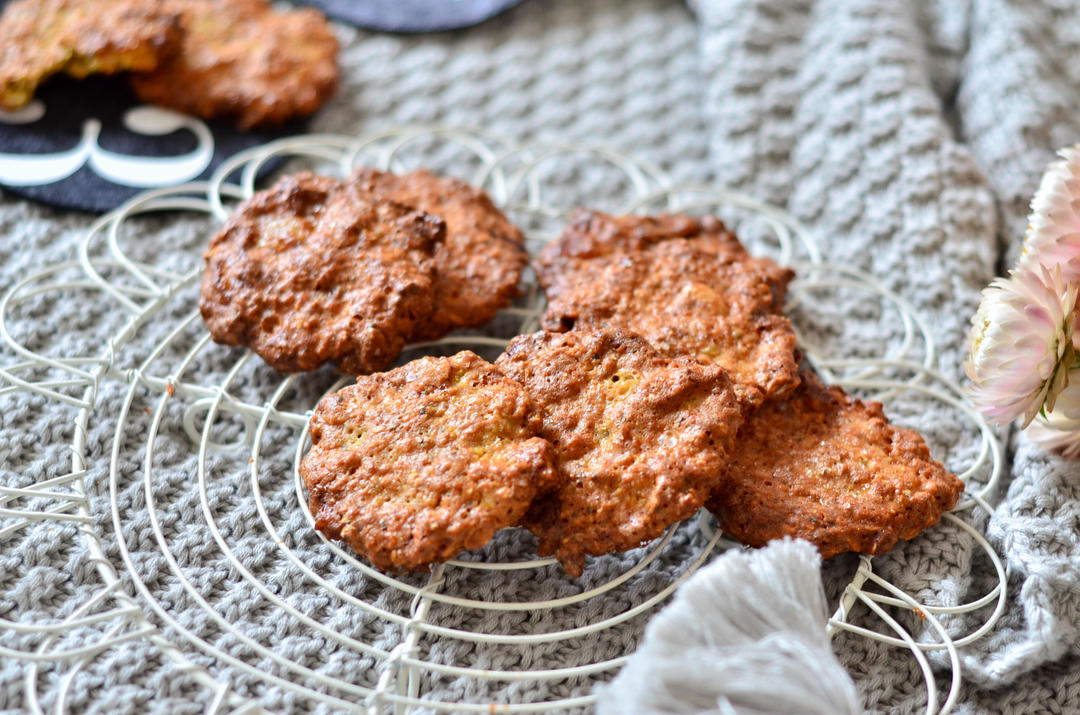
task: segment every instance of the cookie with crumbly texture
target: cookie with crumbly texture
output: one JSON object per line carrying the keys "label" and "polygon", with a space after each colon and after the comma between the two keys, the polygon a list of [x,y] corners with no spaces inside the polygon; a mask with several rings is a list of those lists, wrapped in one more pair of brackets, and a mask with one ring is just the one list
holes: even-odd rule
{"label": "cookie with crumbly texture", "polygon": [[538,536],[540,555],[555,554],[570,575],[581,575],[585,556],[634,548],[661,535],[667,527],[694,514],[717,485],[746,407],[722,369],[690,359],[663,357],[640,337],[619,331],[576,331],[564,334],[542,332],[516,337],[495,364],[502,372],[522,384],[537,405],[543,421],[542,434],[554,447],[557,471],[555,489],[537,499],[522,524]]}
{"label": "cookie with crumbly texture", "polygon": [[317,528],[329,538],[343,541],[383,571],[414,570],[453,558],[463,550],[481,548],[499,528],[518,524],[538,491],[552,483],[551,445],[538,436],[540,420],[522,386],[473,353],[465,351],[450,357],[417,359],[388,372],[359,377],[356,383],[321,399],[310,421],[311,448],[300,465]]}
{"label": "cookie with crumbly texture", "polygon": [[241,204],[209,244],[199,310],[215,342],[251,348],[282,373],[311,370],[328,361],[335,361],[344,372],[356,374],[383,369],[393,362],[404,345],[433,311],[434,251],[446,232],[442,220],[411,208],[377,198],[360,190],[357,184],[304,172],[285,178]]}
{"label": "cookie with crumbly texture", "polygon": [[942,514],[955,506],[964,488],[964,483],[932,458],[924,440],[916,431],[895,427],[887,421],[880,403],[860,401],[836,386],[826,386],[814,375],[804,371],[801,386],[786,399],[769,401],[748,418],[741,431],[724,476],[708,504],[724,532],[743,543],[758,547],[774,539],[790,536],[812,541],[826,558],[848,550],[875,555],[889,550],[900,540],[911,539],[940,520]]}
{"label": "cookie with crumbly texture", "polygon": [[363,167],[352,175],[364,188],[382,197],[414,207],[443,219],[447,226],[446,240],[436,249],[435,311],[416,337],[421,340],[435,339],[454,329],[477,327],[489,322],[500,308],[507,306],[519,293],[518,282],[528,259],[522,234],[493,203],[485,192],[455,178],[437,176],[424,169],[399,175]]}
{"label": "cookie with crumbly texture", "polygon": [[17,110],[31,101],[39,84],[60,71],[79,78],[92,74],[111,74],[128,70],[153,70],[163,61],[175,54],[180,45],[182,35],[179,15],[154,0],[124,0],[103,3],[86,0],[15,0],[6,5],[0,18],[0,108],[10,111]]}
{"label": "cookie with crumbly texture", "polygon": [[763,276],[774,292],[774,305],[783,307],[788,283],[795,277],[793,272],[768,259],[751,256],[719,217],[711,216],[695,217],[684,214],[632,215],[613,215],[579,208],[574,212],[562,233],[546,245],[533,262],[540,283],[550,300],[557,297],[569,277],[578,271],[593,272],[613,254],[644,249],[665,241],[690,241],[695,248],[715,255],[733,263],[737,262]]}
{"label": "cookie with crumbly texture", "polygon": [[162,0],[162,8],[181,15],[184,32],[180,52],[155,70],[133,74],[130,81],[137,96],[144,101],[208,119],[231,118],[241,129],[281,124],[290,119],[314,113],[334,92],[338,79],[338,43],[331,27],[322,13],[310,8],[279,11],[263,0]]}
{"label": "cookie with crumbly texture", "polygon": [[551,300],[541,322],[545,329],[559,331],[612,327],[639,334],[668,357],[690,357],[722,366],[736,383],[758,391],[761,398],[786,394],[798,384],[795,336],[788,319],[782,315],[767,274],[756,270],[739,256],[704,250],[689,240],[667,240],[637,250],[617,251],[589,261],[589,269],[567,273],[562,291]]}

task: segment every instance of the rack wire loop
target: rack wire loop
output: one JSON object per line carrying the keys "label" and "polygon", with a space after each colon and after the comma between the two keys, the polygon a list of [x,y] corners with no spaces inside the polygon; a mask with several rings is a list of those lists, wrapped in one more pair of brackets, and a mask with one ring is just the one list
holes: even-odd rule
{"label": "rack wire loop", "polygon": [[[0,487],[0,540],[44,522],[76,524],[101,586],[87,602],[50,621],[1,620],[0,630],[38,638],[29,650],[0,649],[0,655],[27,661],[27,704],[38,712],[47,695],[59,709],[68,702],[75,681],[105,651],[135,640],[148,642],[208,693],[209,711],[252,712],[260,705],[252,685],[270,686],[312,705],[373,713],[393,711],[532,712],[589,706],[594,684],[609,678],[626,662],[626,652],[588,658],[591,643],[618,626],[638,634],[646,618],[717,552],[732,546],[705,514],[621,559],[596,559],[580,584],[565,578],[552,558],[536,558],[527,537],[504,530],[490,547],[434,567],[426,579],[377,571],[340,546],[316,534],[297,467],[308,446],[307,421],[317,398],[349,381],[319,373],[278,377],[253,356],[215,346],[198,321],[198,270],[177,271],[131,251],[125,224],[148,213],[221,222],[236,202],[252,195],[267,161],[290,158],[342,176],[364,163],[401,171],[448,157],[444,173],[468,172],[523,228],[532,251],[552,236],[571,201],[622,211],[713,211],[757,241],[751,247],[797,269],[787,308],[812,312],[840,290],[871,297],[899,328],[880,356],[847,356],[799,331],[801,347],[823,376],[867,396],[936,406],[959,415],[971,443],[956,446],[950,466],[968,485],[967,497],[944,522],[972,539],[974,551],[991,560],[999,583],[962,604],[925,604],[875,572],[873,559],[862,557],[827,626],[830,633],[846,632],[909,650],[926,678],[928,711],[947,713],[955,703],[962,675],[957,650],[989,632],[1005,607],[1005,571],[995,550],[969,519],[975,509],[986,511],[1002,474],[1002,452],[993,432],[952,381],[937,371],[933,333],[915,307],[864,272],[826,263],[811,233],[786,212],[742,194],[710,186],[672,184],[657,167],[603,148],[578,145],[521,145],[472,129],[420,125],[360,137],[317,135],[288,138],[248,150],[224,162],[208,181],[146,192],[91,225],[75,259],[17,281],[0,300],[0,337],[15,359],[0,369],[0,399],[30,392],[74,413],[71,470],[66,474]],[[59,357],[21,343],[21,306],[41,298],[86,295],[122,311],[123,324],[101,337],[100,354]],[[534,331],[544,306],[542,293],[529,277],[520,300],[499,315],[492,330],[408,346],[406,356],[460,350],[500,352],[511,333]],[[107,481],[88,485],[88,428],[92,420],[114,425]],[[265,633],[282,624],[331,655],[328,660],[294,657]],[[196,560],[178,548],[177,520],[206,536]],[[94,410],[105,379],[126,387],[122,401],[106,415]],[[940,704],[930,654],[940,651],[951,671],[948,693]],[[264,615],[255,629],[222,598],[221,587]],[[990,611],[968,634],[950,634],[948,618]],[[112,533],[98,533],[94,495],[107,495]],[[178,466],[191,476],[180,497],[160,487]],[[532,648],[567,654],[557,667],[521,655]],[[916,612],[926,625],[918,634],[905,629],[898,616]],[[446,682],[467,679],[466,697],[447,700]],[[44,695],[40,669],[66,667]],[[77,629],[98,634],[81,645],[65,644],[65,635]],[[208,568],[228,575],[212,589],[204,578]],[[136,517],[149,525],[150,541],[136,533]],[[590,195],[584,187],[612,187],[612,195]],[[101,540],[113,541],[119,558],[108,558]],[[331,665],[354,661],[369,664],[357,671]],[[318,606],[294,597],[300,592],[318,595]],[[588,180],[615,171],[621,181]],[[539,582],[558,583],[558,589],[537,590]],[[508,687],[516,696],[499,702]]]}

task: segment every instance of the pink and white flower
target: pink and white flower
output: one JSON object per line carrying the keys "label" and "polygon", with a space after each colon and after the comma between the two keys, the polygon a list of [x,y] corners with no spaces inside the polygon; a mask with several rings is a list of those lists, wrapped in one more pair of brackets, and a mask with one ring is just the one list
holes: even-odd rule
{"label": "pink and white flower", "polygon": [[972,383],[968,391],[973,402],[992,422],[1003,425],[1021,417],[1026,428],[1042,409],[1053,410],[1058,395],[1067,385],[1069,372],[1076,358],[1074,339],[1076,332],[1077,285],[1065,283],[1060,266],[1049,270],[1042,266],[1013,270],[1009,277],[995,279],[983,292],[983,297],[968,337],[969,355],[963,366]]}
{"label": "pink and white flower", "polygon": [[1040,265],[1049,268],[1060,265],[1065,282],[1071,284],[1080,281],[1080,144],[1060,150],[1061,161],[1054,162],[1048,168],[1032,201],[1029,227],[1018,264],[1019,270],[1030,269]]}
{"label": "pink and white flower", "polygon": [[1057,452],[1068,458],[1075,458],[1080,455],[1080,369],[1074,369],[1070,374],[1068,387],[1059,394],[1053,411],[1036,417],[1027,430],[1028,437],[1047,450]]}

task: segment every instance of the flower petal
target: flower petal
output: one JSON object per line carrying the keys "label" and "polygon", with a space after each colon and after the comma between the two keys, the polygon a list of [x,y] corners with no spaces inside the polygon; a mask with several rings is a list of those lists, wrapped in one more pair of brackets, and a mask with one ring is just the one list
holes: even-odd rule
{"label": "flower petal", "polygon": [[1078,287],[1066,284],[1060,266],[1050,270],[1040,266],[1012,270],[1008,278],[997,278],[985,290],[968,339],[970,354],[963,368],[972,382],[968,392],[974,404],[993,422],[1004,425],[1022,415],[1026,427],[1046,404],[1053,405],[1057,395],[1067,385],[1067,374],[1074,360],[1073,336]]}

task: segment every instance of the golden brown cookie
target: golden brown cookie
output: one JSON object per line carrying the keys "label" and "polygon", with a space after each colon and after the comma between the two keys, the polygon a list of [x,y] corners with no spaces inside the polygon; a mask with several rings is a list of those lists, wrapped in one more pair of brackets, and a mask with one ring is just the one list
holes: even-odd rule
{"label": "golden brown cookie", "polygon": [[539,281],[550,300],[561,292],[565,280],[576,271],[594,272],[601,263],[594,263],[591,259],[605,259],[615,253],[641,250],[665,241],[691,241],[694,247],[732,262],[739,262],[763,275],[774,291],[774,305],[783,307],[787,285],[795,274],[766,258],[756,258],[750,255],[732,232],[715,216],[695,217],[683,214],[662,214],[650,216],[630,215],[612,215],[578,208],[559,237],[547,244],[533,262]]}
{"label": "golden brown cookie", "polygon": [[335,90],[338,78],[338,43],[326,18],[315,9],[275,10],[265,0],[162,0],[162,8],[181,15],[184,33],[181,51],[154,71],[131,75],[132,85],[139,99],[208,119],[222,117],[233,118],[241,129],[282,123],[291,118],[308,115],[318,109]]}
{"label": "golden brown cookie", "polygon": [[557,468],[556,489],[536,501],[522,523],[540,538],[540,555],[555,554],[570,575],[581,575],[586,553],[595,555],[633,548],[661,535],[669,525],[693,515],[718,483],[745,409],[722,368],[688,359],[663,357],[639,337],[618,331],[576,331],[564,334],[538,333],[516,337],[495,364],[503,373],[523,384],[540,411],[543,421],[542,435],[554,446]]}
{"label": "golden brown cookie", "polygon": [[375,194],[441,217],[447,224],[447,240],[436,249],[435,311],[416,337],[419,341],[435,339],[454,329],[480,326],[488,322],[519,293],[518,285],[521,273],[528,261],[522,234],[492,202],[486,193],[457,179],[437,176],[424,169],[400,175],[364,168],[357,171],[353,178]]}
{"label": "golden brown cookie", "polygon": [[561,291],[551,301],[541,323],[547,330],[621,328],[640,335],[665,355],[692,357],[722,366],[736,383],[758,390],[761,396],[783,395],[798,384],[794,334],[787,318],[782,315],[767,272],[760,271],[738,255],[704,250],[691,240],[666,240],[637,250],[619,251],[588,260],[585,268],[564,273]]}
{"label": "golden brown cookie", "polygon": [[355,374],[383,369],[394,361],[407,340],[428,317],[433,309],[434,249],[444,238],[445,226],[441,219],[364,193],[356,184],[303,172],[283,179],[243,203],[209,244],[199,310],[216,342],[251,347],[278,371],[289,372],[315,369],[326,361],[336,361],[343,371]]}
{"label": "golden brown cookie", "polygon": [[789,398],[769,401],[745,421],[723,480],[707,504],[725,532],[743,543],[757,547],[783,536],[803,538],[815,543],[825,558],[848,550],[876,555],[891,549],[901,539],[911,539],[940,520],[943,513],[954,507],[965,485],[931,457],[927,446],[918,432],[889,425],[878,402],[863,403],[837,387],[827,387],[813,374],[804,372],[801,386]]}
{"label": "golden brown cookie", "polygon": [[61,71],[79,78],[95,73],[110,74],[127,70],[152,70],[178,50],[182,35],[178,15],[155,0],[122,0],[110,2],[92,2],[88,0],[15,0],[7,4],[0,16],[0,109],[16,110],[30,102],[39,84],[50,76]]}
{"label": "golden brown cookie", "polygon": [[500,528],[518,524],[540,486],[551,483],[551,446],[538,436],[540,421],[521,385],[503,376],[495,367],[468,351],[444,358],[424,357],[388,372],[358,378],[357,383],[321,399],[310,422],[312,447],[301,463],[300,474],[306,484],[317,528],[330,538],[342,540],[383,571],[414,569],[452,558],[463,550],[480,548]]}

